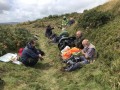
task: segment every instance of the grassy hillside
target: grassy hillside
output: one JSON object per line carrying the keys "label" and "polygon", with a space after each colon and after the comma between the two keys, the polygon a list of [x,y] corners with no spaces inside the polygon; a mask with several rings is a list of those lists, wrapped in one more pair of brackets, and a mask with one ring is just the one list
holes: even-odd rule
{"label": "grassy hillside", "polygon": [[[12,26],[11,28],[24,28],[28,29],[31,33],[39,35],[39,40],[40,48],[44,50],[46,54],[44,58],[45,60],[41,62],[40,62],[33,68],[22,66],[15,65],[11,63],[4,63],[0,62],[0,77],[5,81],[5,85],[1,84],[0,86],[0,90],[120,90],[120,18],[119,14],[120,6],[120,1],[118,0],[112,0],[112,1],[96,8],[95,9],[99,11],[108,10],[115,14],[115,18],[113,20],[106,24],[98,28],[85,30],[79,26],[77,21],[73,26],[67,28],[71,35],[76,34],[74,33],[78,30],[82,30],[84,33],[85,37],[89,39],[96,47],[99,53],[100,54],[98,60],[97,58],[94,64],[87,65],[81,69],[73,72],[61,72],[60,69],[63,65],[60,60],[59,54],[60,52],[57,47],[57,44],[49,43],[48,42],[49,40],[44,36],[45,28],[46,25],[50,24],[55,27],[55,28],[54,32],[58,34],[62,30],[59,27],[61,22],[62,16],[56,17],[51,17],[38,20],[31,22],[27,22],[20,24]],[[72,16],[76,18],[76,22],[80,16],[81,18],[81,14],[76,13],[71,15],[67,15],[68,17]],[[113,4],[113,1],[117,1],[115,2]]]}

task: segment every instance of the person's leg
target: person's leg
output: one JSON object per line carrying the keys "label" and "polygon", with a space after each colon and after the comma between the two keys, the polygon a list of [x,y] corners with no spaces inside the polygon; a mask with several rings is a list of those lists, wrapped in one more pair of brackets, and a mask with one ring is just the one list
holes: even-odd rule
{"label": "person's leg", "polygon": [[29,66],[29,64],[28,60],[25,60],[21,62],[26,66]]}
{"label": "person's leg", "polygon": [[88,64],[89,63],[87,59],[83,56],[80,56],[81,62],[83,64]]}
{"label": "person's leg", "polygon": [[38,61],[37,57],[36,59],[28,58],[30,59],[24,60],[21,62],[26,66],[30,66],[31,67],[35,65]]}
{"label": "person's leg", "polygon": [[48,34],[48,35],[49,40],[52,34],[50,31]]}
{"label": "person's leg", "polygon": [[34,59],[30,58],[29,61],[29,66],[31,67],[37,64],[38,60],[38,58]]}
{"label": "person's leg", "polygon": [[74,62],[81,62],[81,57],[75,56],[73,55],[68,59]]}
{"label": "person's leg", "polygon": [[80,69],[82,67],[80,63],[78,63],[80,62],[76,63],[66,68],[65,71],[73,71],[77,69]]}

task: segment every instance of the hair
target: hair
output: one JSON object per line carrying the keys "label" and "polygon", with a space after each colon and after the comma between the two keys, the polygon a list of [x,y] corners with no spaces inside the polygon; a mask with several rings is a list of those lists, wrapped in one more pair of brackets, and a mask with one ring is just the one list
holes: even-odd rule
{"label": "hair", "polygon": [[35,40],[32,40],[28,43],[32,44],[35,44]]}
{"label": "hair", "polygon": [[81,33],[81,36],[83,36],[83,32],[79,30],[80,31],[75,32],[77,33]]}
{"label": "hair", "polygon": [[82,42],[82,44],[90,44],[89,40],[88,39],[84,39]]}
{"label": "hair", "polygon": [[51,27],[50,23],[48,26],[47,24],[47,27]]}

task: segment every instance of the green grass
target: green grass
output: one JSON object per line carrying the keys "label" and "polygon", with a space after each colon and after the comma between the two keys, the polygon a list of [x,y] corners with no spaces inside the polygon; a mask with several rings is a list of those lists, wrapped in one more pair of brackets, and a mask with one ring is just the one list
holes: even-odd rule
{"label": "green grass", "polygon": [[[114,20],[103,26],[97,29],[92,29],[84,30],[80,28],[78,28],[77,23],[74,25],[68,28],[68,30],[70,34],[71,35],[75,34],[76,30],[82,30],[84,33],[86,38],[88,38],[96,47],[99,53],[100,54],[98,60],[97,58],[94,64],[87,65],[82,68],[82,69],[72,72],[62,72],[61,73],[60,68],[65,65],[62,64],[59,56],[60,52],[58,49],[57,44],[49,43],[48,42],[49,40],[44,36],[45,28],[43,27],[37,28],[39,27],[33,27],[36,22],[38,24],[39,20],[26,24],[22,24],[12,27],[18,27],[25,28],[31,31],[31,33],[39,35],[39,41],[40,47],[44,52],[45,50],[46,56],[44,57],[44,61],[39,61],[37,65],[36,66],[32,68],[23,66],[23,65],[19,66],[11,63],[4,63],[0,62],[0,77],[5,81],[5,85],[0,85],[0,90],[120,90],[120,16],[116,16]],[[51,23],[52,26],[56,26],[54,32],[58,33],[61,31],[58,27],[61,19],[46,19],[42,21],[45,25]],[[78,16],[76,17],[79,17],[79,13]]]}

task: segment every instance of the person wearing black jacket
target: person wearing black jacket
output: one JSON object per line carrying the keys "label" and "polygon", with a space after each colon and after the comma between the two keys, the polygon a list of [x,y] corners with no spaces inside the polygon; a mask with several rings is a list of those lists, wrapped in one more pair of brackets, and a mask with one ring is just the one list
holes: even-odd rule
{"label": "person wearing black jacket", "polygon": [[77,31],[76,34],[75,46],[80,49],[83,49],[84,47],[82,44],[83,39],[84,41],[83,33],[81,31]]}
{"label": "person wearing black jacket", "polygon": [[26,66],[31,66],[31,67],[35,65],[38,61],[40,58],[42,60],[43,59],[42,56],[46,54],[42,51],[35,48],[36,42],[35,40],[31,40],[26,46],[23,51],[21,57],[21,62]]}
{"label": "person wearing black jacket", "polygon": [[46,29],[45,34],[46,38],[47,36],[49,39],[52,34],[52,30],[55,28],[52,28],[49,24]]}

